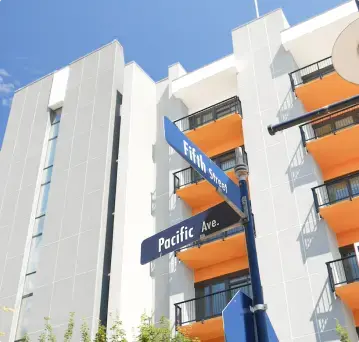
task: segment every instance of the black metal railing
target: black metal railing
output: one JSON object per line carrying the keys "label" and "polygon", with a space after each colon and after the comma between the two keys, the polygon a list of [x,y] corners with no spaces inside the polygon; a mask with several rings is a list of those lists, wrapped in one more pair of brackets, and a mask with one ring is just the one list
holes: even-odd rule
{"label": "black metal railing", "polygon": [[[174,173],[174,191],[175,191],[190,184],[195,184],[204,179],[198,172],[191,167],[187,168]],[[236,164],[236,158],[235,149],[218,156],[212,158],[213,162],[224,171],[227,171],[234,168]],[[248,158],[243,146],[241,148],[242,152],[243,160],[248,166]]]}
{"label": "black metal railing", "polygon": [[336,286],[344,284],[348,284],[354,282],[359,281],[359,268],[357,260],[356,255],[351,255],[326,263],[328,271],[331,287],[334,293]]}
{"label": "black metal railing", "polygon": [[174,122],[176,125],[182,132],[190,130],[195,129],[208,123],[216,120],[231,114],[236,113],[242,115],[241,104],[240,99],[236,96],[229,99],[223,101],[199,111],[182,118],[175,121]]}
{"label": "black metal railing", "polygon": [[319,212],[320,207],[331,205],[338,202],[345,200],[350,200],[355,197],[359,196],[359,171],[357,173],[345,176],[335,180],[327,182],[323,185],[312,188],[315,206],[316,206],[317,212]]}
{"label": "black metal railing", "polygon": [[342,108],[319,118],[299,126],[303,144],[305,147],[306,142],[320,138],[331,134],[335,134],[339,131],[349,127],[359,125],[359,99],[354,99],[348,103]]}
{"label": "black metal railing", "polygon": [[250,282],[248,284],[236,287],[226,290],[188,300],[175,304],[175,312],[176,326],[180,326],[192,322],[201,321],[215,317],[220,316],[223,310],[229,302],[238,291],[241,291],[250,297],[252,297],[252,288]]}
{"label": "black metal railing", "polygon": [[289,72],[289,76],[293,92],[297,86],[304,84],[319,78],[320,80],[324,76],[335,71],[333,66],[331,56],[324,59],[297,70],[290,73]]}

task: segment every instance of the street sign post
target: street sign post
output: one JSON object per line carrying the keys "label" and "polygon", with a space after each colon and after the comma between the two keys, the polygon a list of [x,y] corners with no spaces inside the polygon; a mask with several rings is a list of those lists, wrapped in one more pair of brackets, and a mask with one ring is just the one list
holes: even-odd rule
{"label": "street sign post", "polygon": [[217,191],[241,218],[245,218],[245,215],[241,209],[242,208],[241,203],[240,189],[226,174],[223,170],[222,170],[196,146],[183,134],[173,122],[166,117],[164,117],[164,121],[165,137],[169,145],[178,153],[200,174],[211,184],[215,187]]}
{"label": "street sign post", "polygon": [[191,243],[200,239],[202,235],[207,236],[229,227],[237,224],[240,225],[240,217],[225,201],[207,210],[179,223],[152,236],[143,241],[141,245],[141,264],[143,265],[160,257],[177,250]]}

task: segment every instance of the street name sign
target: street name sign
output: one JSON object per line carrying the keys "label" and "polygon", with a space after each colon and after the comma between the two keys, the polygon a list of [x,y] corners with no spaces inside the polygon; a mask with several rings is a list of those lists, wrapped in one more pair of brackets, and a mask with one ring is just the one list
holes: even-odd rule
{"label": "street name sign", "polygon": [[240,189],[226,174],[223,170],[222,170],[182,133],[174,123],[166,117],[164,117],[164,126],[166,142],[178,153],[200,174],[212,185],[216,188],[217,191],[232,208],[241,218],[245,218],[245,215],[242,210]]}
{"label": "street name sign", "polygon": [[144,240],[141,245],[141,264],[143,265],[160,257],[177,250],[191,243],[200,239],[202,235],[207,236],[236,224],[240,225],[240,217],[225,201],[215,206],[156,234]]}

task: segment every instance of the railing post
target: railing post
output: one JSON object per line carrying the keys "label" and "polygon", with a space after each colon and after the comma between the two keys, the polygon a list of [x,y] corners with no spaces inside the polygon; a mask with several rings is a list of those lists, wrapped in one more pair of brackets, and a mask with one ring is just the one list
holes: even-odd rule
{"label": "railing post", "polygon": [[176,322],[176,327],[181,326],[182,324],[182,308],[175,304],[175,308]]}
{"label": "railing post", "polygon": [[290,73],[289,75],[291,86],[293,92],[295,92],[295,88],[293,76],[293,73]]}
{"label": "railing post", "polygon": [[333,292],[335,292],[334,278],[333,277],[332,270],[330,264],[330,262],[327,262],[326,264],[328,272],[328,273],[330,284],[332,291]]}
{"label": "railing post", "polygon": [[336,133],[336,129],[334,119],[333,121],[331,115],[329,119],[330,121],[331,119],[330,123],[332,131],[335,136]]}
{"label": "railing post", "polygon": [[316,188],[312,188],[312,190],[314,201],[315,206],[317,214],[318,212],[319,214],[319,205],[317,196],[316,192]]}
{"label": "railing post", "polygon": [[323,77],[322,72],[320,68],[318,61],[316,64],[319,74],[320,79],[324,78]]}
{"label": "railing post", "polygon": [[303,126],[298,127],[300,128],[300,133],[302,141],[303,147],[306,147],[306,143],[305,134],[303,128]]}
{"label": "railing post", "polygon": [[346,180],[346,183],[348,190],[350,200],[352,200],[353,196],[351,187],[350,180],[348,177]]}

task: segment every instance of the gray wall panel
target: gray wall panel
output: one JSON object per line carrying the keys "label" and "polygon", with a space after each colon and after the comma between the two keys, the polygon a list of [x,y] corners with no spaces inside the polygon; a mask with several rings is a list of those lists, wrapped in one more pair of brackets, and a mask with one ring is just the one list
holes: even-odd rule
{"label": "gray wall panel", "polygon": [[[0,310],[0,331],[4,333],[5,338],[9,336],[10,331],[10,327],[12,319],[12,315],[11,313]],[[14,308],[15,300],[15,295],[11,297],[1,299],[1,305],[4,306],[11,308]]]}
{"label": "gray wall panel", "polygon": [[55,268],[58,246],[58,242],[50,245],[44,246],[41,247],[39,253],[39,259],[38,270],[35,278],[34,289],[42,286],[51,284],[53,281],[55,273]]}
{"label": "gray wall panel", "polygon": [[92,53],[84,59],[84,61],[83,74],[82,79],[85,80],[92,77],[96,77],[98,63],[100,52],[101,51],[97,51],[97,52]]}
{"label": "gray wall panel", "polygon": [[74,283],[74,279],[72,276],[71,278],[58,281],[54,284],[53,293],[51,303],[51,308],[50,313],[51,321],[53,325],[62,324],[67,321],[69,317],[69,313],[74,311],[73,290]]}
{"label": "gray wall panel", "polygon": [[96,85],[96,79],[97,78],[93,77],[88,79],[83,79],[81,85],[80,89],[80,93],[78,103],[78,108],[81,108],[93,101],[95,95]]}
{"label": "gray wall panel", "polygon": [[76,275],[75,280],[74,297],[74,309],[78,317],[88,317],[92,314],[94,307],[95,289],[95,285],[96,271],[92,271],[80,275]]}
{"label": "gray wall panel", "polygon": [[5,194],[5,198],[0,215],[0,225],[3,226],[12,226],[14,220],[16,207],[18,198],[19,191],[12,191],[9,189]]}
{"label": "gray wall panel", "polygon": [[106,70],[110,69],[114,69],[115,63],[115,56],[117,45],[117,44],[113,43],[115,44],[110,44],[103,48],[100,52],[100,57],[99,64],[98,68],[100,74],[101,73]]}
{"label": "gray wall panel", "polygon": [[98,190],[102,190],[101,193],[102,193],[104,186],[106,167],[106,155],[103,155],[95,159],[92,159],[88,161],[87,173],[85,193],[90,193]]}
{"label": "gray wall panel", "polygon": [[3,276],[3,278],[0,290],[0,298],[9,297],[15,295],[17,292],[18,283],[20,276],[20,272],[23,258],[21,254],[17,256],[6,260]]}
{"label": "gray wall panel", "polygon": [[81,82],[82,75],[83,71],[83,59],[81,59],[70,65],[70,70],[68,82],[68,88],[69,90],[75,88],[73,87],[77,87]]}
{"label": "gray wall panel", "polygon": [[65,238],[79,233],[81,222],[81,218],[82,206],[83,206],[81,197],[76,197],[70,196],[67,197],[65,207],[63,219],[62,221],[61,238]]}
{"label": "gray wall panel", "polygon": [[94,229],[99,230],[101,226],[102,201],[103,196],[103,192],[99,190],[86,195],[85,194],[84,200],[84,204],[82,216],[81,227],[81,231],[90,230]]}
{"label": "gray wall panel", "polygon": [[71,161],[70,165],[72,168],[78,165],[84,163],[87,159],[89,146],[90,132],[88,131],[84,133],[77,133],[74,137],[73,144],[73,148],[71,157]]}
{"label": "gray wall panel", "polygon": [[87,272],[96,269],[97,263],[97,256],[99,245],[98,246],[99,230],[97,229],[93,229],[80,234],[79,238],[78,253],[77,258],[76,273],[78,274]]}
{"label": "gray wall panel", "polygon": [[78,239],[78,235],[59,241],[59,246],[57,258],[57,262],[55,276],[55,281],[58,281],[62,279],[68,278],[73,276],[75,271],[75,264],[74,260],[76,260],[77,255]]}

